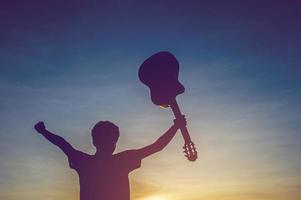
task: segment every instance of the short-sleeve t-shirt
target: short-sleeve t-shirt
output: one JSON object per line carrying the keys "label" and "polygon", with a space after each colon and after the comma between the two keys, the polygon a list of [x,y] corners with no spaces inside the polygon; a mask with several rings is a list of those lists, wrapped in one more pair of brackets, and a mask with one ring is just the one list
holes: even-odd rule
{"label": "short-sleeve t-shirt", "polygon": [[141,165],[141,158],[139,158],[137,150],[129,150],[120,153],[109,156],[105,158],[97,157],[93,155],[89,155],[79,151],[76,151],[68,158],[70,167],[76,170],[79,176],[80,188],[80,200],[130,200],[130,192],[128,174],[135,169],[139,168]]}

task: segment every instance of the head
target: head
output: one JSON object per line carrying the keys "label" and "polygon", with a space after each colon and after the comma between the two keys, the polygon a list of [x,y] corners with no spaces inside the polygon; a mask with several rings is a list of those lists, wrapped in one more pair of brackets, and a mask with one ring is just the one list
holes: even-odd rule
{"label": "head", "polygon": [[108,153],[112,154],[114,151],[116,147],[116,143],[117,143],[119,136],[119,128],[114,123],[107,121],[100,121],[93,127],[92,132],[92,136],[93,144],[96,148],[96,149],[102,151],[100,152]]}

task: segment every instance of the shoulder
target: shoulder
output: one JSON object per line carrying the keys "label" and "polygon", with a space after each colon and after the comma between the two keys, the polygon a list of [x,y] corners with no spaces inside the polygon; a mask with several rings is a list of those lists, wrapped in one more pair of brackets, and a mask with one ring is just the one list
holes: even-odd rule
{"label": "shoulder", "polygon": [[86,153],[78,150],[76,150],[76,153],[79,155],[87,157],[91,157],[92,155]]}
{"label": "shoulder", "polygon": [[72,153],[72,157],[84,158],[88,158],[92,156],[91,155],[84,152],[78,150],[74,150]]}
{"label": "shoulder", "polygon": [[124,166],[127,170],[129,172],[134,170],[138,168],[140,168],[141,164],[141,157],[139,155],[139,151],[134,149],[132,150],[127,150],[119,153],[116,155],[120,156],[122,162]]}
{"label": "shoulder", "polygon": [[130,150],[126,150],[118,153],[113,156],[120,157],[135,156],[137,153],[138,155],[138,150],[134,149]]}
{"label": "shoulder", "polygon": [[88,159],[92,157],[92,156],[88,154],[78,150],[75,150],[68,158],[70,168],[77,169],[79,169],[82,164],[86,162],[82,162],[84,161],[87,161]]}

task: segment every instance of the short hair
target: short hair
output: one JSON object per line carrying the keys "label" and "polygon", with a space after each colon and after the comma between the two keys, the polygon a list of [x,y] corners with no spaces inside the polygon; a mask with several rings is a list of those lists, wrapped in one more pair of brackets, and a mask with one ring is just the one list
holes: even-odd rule
{"label": "short hair", "polygon": [[113,123],[109,121],[99,121],[99,122],[95,124],[95,125],[92,129],[92,136],[93,138],[100,137],[103,139],[110,140],[116,142],[118,142],[117,141],[119,137],[119,130],[118,126]]}

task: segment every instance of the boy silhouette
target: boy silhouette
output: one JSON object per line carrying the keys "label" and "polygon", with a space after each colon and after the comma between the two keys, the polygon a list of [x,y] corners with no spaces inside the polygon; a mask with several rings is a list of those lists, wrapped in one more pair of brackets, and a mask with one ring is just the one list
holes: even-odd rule
{"label": "boy silhouette", "polygon": [[174,136],[180,126],[186,126],[186,120],[183,114],[182,118],[174,120],[174,124],[160,137],[152,144],[140,149],[127,150],[113,155],[119,136],[119,128],[114,123],[107,121],[100,121],[92,128],[92,136],[93,144],[96,148],[96,152],[94,155],[90,155],[75,149],[63,138],[55,134],[48,131],[42,121],[38,122],[34,127],[38,133],[42,134],[49,141],[60,148],[65,153],[68,158],[70,168],[74,169],[79,174],[80,192],[80,200],[130,200],[130,192],[128,174],[132,171],[140,167],[142,159],[162,150],[171,140]]}

